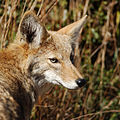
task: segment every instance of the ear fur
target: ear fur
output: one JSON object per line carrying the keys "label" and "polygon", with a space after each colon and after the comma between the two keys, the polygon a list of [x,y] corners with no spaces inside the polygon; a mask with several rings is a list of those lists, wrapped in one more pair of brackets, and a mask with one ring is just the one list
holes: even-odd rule
{"label": "ear fur", "polygon": [[86,14],[85,16],[78,21],[66,26],[66,27],[63,28],[58,31],[58,33],[69,35],[71,37],[72,41],[76,40],[78,38],[80,30],[86,22],[87,16]]}
{"label": "ear fur", "polygon": [[41,24],[39,19],[34,12],[30,11],[29,11],[25,13],[20,23],[18,32],[20,33],[25,41],[26,42],[29,44],[31,44],[33,48],[39,47],[39,46],[44,40],[45,39],[49,36],[49,35],[44,26]]}

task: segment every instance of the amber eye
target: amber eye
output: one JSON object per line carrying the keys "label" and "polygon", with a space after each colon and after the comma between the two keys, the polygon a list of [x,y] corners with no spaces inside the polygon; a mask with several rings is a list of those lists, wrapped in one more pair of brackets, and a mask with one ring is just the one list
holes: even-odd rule
{"label": "amber eye", "polygon": [[49,60],[53,63],[58,63],[59,62],[57,58],[49,58]]}

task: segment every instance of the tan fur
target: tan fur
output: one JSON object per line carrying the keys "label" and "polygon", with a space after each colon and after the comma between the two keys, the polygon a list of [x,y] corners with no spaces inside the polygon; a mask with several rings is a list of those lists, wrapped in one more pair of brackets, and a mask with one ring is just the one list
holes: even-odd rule
{"label": "tan fur", "polygon": [[[34,104],[37,100],[39,95],[41,96],[51,87],[51,83],[56,84],[61,84],[66,87],[74,90],[77,86],[75,80],[82,77],[70,60],[70,56],[72,49],[71,44],[74,42],[72,41],[74,36],[78,37],[79,31],[81,27],[85,20],[82,19],[82,22],[78,21],[75,27],[75,23],[69,27],[72,31],[68,32],[69,30],[65,28],[57,32],[47,31],[43,25],[39,21],[39,19],[32,11],[26,12],[21,21],[19,26],[18,31],[15,42],[11,44],[7,48],[0,51],[0,120],[24,120],[29,119],[32,108]],[[59,60],[55,63],[54,63],[56,59]],[[73,30],[71,26],[74,26]],[[80,24],[78,27],[78,22]],[[78,32],[76,35],[76,31]]]}

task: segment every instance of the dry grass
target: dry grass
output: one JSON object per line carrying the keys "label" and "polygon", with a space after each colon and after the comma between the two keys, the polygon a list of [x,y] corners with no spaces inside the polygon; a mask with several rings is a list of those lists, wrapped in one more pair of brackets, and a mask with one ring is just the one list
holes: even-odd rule
{"label": "dry grass", "polygon": [[52,1],[46,0],[6,0],[4,1],[0,0],[0,47],[1,49],[7,46],[11,41],[12,43],[15,38],[19,22],[25,11],[30,10],[35,10],[36,14],[40,17],[41,21],[46,25],[47,29],[57,30],[72,22],[77,20],[87,13],[88,15],[88,19],[87,23],[84,28],[80,32],[80,37],[78,40],[78,45],[76,46],[74,59],[75,65],[84,75],[89,81],[86,86],[79,90],[71,91],[66,89],[62,87],[55,86],[39,103],[33,110],[31,120],[78,120],[78,119],[83,120],[116,120],[120,119],[120,1],[118,0],[93,0],[50,0]]}

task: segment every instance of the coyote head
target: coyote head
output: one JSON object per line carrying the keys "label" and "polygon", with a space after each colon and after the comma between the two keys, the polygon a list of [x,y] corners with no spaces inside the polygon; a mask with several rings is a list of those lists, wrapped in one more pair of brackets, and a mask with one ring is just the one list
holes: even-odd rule
{"label": "coyote head", "polygon": [[40,22],[39,18],[32,12],[27,12],[22,19],[20,24],[19,27],[16,40],[17,44],[19,44],[24,48],[24,52],[26,55],[26,59],[22,61],[24,65],[23,69],[30,77],[35,83],[39,87],[43,85],[44,83],[49,82],[55,84],[62,85],[67,88],[72,89],[79,88],[77,87],[82,87],[86,82],[86,81],[81,75],[71,62],[70,57],[72,52],[72,48],[71,46],[76,43],[76,39],[78,38],[81,27],[82,27],[86,20],[86,16],[84,17],[80,20],[74,23],[69,25],[62,29],[56,32],[51,31],[47,31],[43,25]]}

